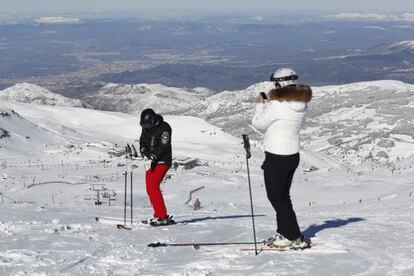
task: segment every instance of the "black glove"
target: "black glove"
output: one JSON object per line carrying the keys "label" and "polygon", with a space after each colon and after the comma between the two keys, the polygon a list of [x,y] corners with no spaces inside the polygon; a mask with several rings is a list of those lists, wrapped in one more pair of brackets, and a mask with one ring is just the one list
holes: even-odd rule
{"label": "black glove", "polygon": [[141,156],[144,158],[145,157],[149,158],[148,154],[148,150],[144,147],[140,149]]}
{"label": "black glove", "polygon": [[155,169],[158,163],[156,160],[153,160],[151,163],[151,168],[150,169],[152,173]]}

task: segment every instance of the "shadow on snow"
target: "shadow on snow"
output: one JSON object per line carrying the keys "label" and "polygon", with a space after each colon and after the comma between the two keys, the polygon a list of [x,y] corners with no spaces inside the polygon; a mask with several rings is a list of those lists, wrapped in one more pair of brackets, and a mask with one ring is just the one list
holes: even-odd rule
{"label": "shadow on snow", "polygon": [[[177,222],[177,224],[188,224],[195,223],[208,220],[218,220],[233,219],[246,218],[250,218],[253,216],[249,215],[231,215],[227,216],[221,216],[213,217],[209,216],[205,217],[190,219],[186,220]],[[263,217],[266,215],[256,215],[253,217]]]}
{"label": "shadow on snow", "polygon": [[346,225],[352,223],[360,222],[365,220],[366,219],[355,217],[357,218],[350,218],[343,220],[344,219],[327,220],[323,223],[318,225],[316,224],[310,225],[307,229],[303,231],[303,234],[307,237],[315,237],[315,234],[322,231],[326,229],[334,228],[338,228]]}

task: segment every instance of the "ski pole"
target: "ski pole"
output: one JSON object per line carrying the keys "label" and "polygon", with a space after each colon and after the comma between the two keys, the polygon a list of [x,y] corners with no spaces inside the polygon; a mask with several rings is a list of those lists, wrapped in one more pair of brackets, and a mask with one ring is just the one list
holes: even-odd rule
{"label": "ski pole", "polygon": [[[151,243],[146,246],[150,247],[154,247],[152,248],[161,247],[185,247],[189,246],[190,247],[192,246],[197,248],[203,246],[215,246],[234,245],[250,245],[254,243],[255,242],[224,242],[204,243],[165,243],[157,242],[155,243]],[[261,241],[260,244],[263,244],[267,241]]]}
{"label": "ski pole", "polygon": [[124,195],[124,226],[126,226],[126,209],[127,205],[126,207],[127,195],[127,179],[128,175],[126,170],[125,172],[125,187],[124,192],[125,190]]}
{"label": "ski pole", "polygon": [[130,213],[131,223],[131,227],[133,223],[133,173],[131,170],[130,175],[130,182],[131,188],[130,186],[131,191],[130,200],[131,201],[130,204],[130,209],[131,215]]}
{"label": "ski pole", "polygon": [[127,187],[128,169],[128,156],[130,151],[130,147],[128,143],[125,149],[125,178],[124,195],[124,226],[126,226],[126,221],[127,217],[126,210],[127,206],[126,200],[127,202]]}
{"label": "ski pole", "polygon": [[251,211],[252,223],[253,229],[253,233],[255,249],[255,255],[258,255],[257,247],[256,234],[253,205],[252,193],[250,176],[249,163],[249,158],[251,158],[251,150],[250,145],[249,138],[246,133],[242,135],[245,151],[246,149],[246,159],[247,171],[249,190],[250,199]]}

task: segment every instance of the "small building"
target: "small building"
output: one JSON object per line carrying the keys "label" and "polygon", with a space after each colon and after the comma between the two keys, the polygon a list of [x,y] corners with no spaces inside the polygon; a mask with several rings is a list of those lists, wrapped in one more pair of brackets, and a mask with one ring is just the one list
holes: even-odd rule
{"label": "small building", "polygon": [[115,157],[121,157],[125,156],[126,152],[126,149],[124,148],[114,148],[110,150],[109,149],[108,153],[110,156]]}
{"label": "small building", "polygon": [[185,157],[176,157],[174,161],[174,167],[178,167],[178,166],[182,167],[187,170],[192,169],[198,166],[199,165],[199,161],[197,158]]}

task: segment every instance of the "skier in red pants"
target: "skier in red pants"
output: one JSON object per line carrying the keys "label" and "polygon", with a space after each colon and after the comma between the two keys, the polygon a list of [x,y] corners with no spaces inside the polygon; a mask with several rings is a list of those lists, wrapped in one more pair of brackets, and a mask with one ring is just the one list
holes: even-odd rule
{"label": "skier in red pants", "polygon": [[171,137],[172,131],[170,125],[165,121],[161,115],[157,114],[151,109],[147,109],[142,112],[140,123],[142,130],[140,141],[140,151],[142,156],[144,157],[146,166],[146,187],[147,193],[154,210],[153,218],[143,222],[151,225],[152,226],[175,224],[174,220],[168,215],[163,196],[160,189],[160,185],[172,163],[172,156]]}

